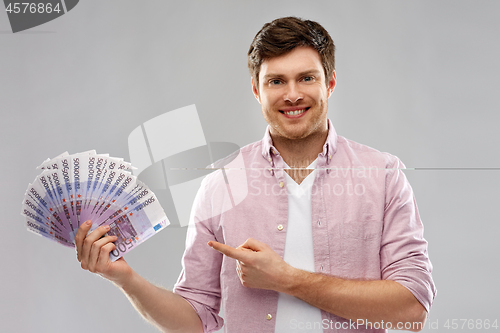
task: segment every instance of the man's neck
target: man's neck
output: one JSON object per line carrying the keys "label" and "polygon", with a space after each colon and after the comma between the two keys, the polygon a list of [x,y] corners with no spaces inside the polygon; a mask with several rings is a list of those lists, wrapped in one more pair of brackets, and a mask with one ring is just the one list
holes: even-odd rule
{"label": "man's neck", "polygon": [[319,132],[302,139],[290,139],[275,135],[271,133],[271,137],[273,141],[273,144],[279,152],[286,164],[287,164],[292,168],[305,168],[313,162],[323,150],[324,144],[328,135],[328,129],[325,131]]}
{"label": "man's neck", "polygon": [[319,132],[302,139],[289,139],[271,134],[274,146],[279,152],[285,162],[292,170],[285,170],[291,177],[293,179],[299,184],[313,171],[311,170],[305,169],[314,161],[323,150],[323,146],[328,135],[328,129],[325,131]]}

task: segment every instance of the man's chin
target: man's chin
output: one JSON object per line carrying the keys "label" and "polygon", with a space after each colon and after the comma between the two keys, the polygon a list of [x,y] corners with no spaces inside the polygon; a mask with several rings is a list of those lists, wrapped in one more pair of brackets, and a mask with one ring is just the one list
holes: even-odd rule
{"label": "man's chin", "polygon": [[307,138],[310,133],[309,133],[306,131],[282,131],[280,134],[280,136],[286,139],[291,140],[301,140]]}

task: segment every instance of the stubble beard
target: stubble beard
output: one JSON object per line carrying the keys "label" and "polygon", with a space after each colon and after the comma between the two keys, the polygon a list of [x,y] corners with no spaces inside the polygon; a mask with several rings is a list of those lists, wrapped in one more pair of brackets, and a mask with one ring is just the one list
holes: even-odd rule
{"label": "stubble beard", "polygon": [[[317,133],[321,133],[322,131],[321,127],[327,122],[326,118],[328,105],[327,100],[321,100],[319,104],[313,105],[306,113],[322,111],[316,115],[305,124],[301,124],[298,126],[306,126],[308,128],[291,131],[279,121],[273,121],[266,116],[264,111],[265,121],[270,124],[271,134],[274,137],[279,136],[280,139],[287,141],[292,141],[288,143],[300,144],[300,142]],[[280,119],[281,113],[277,115],[276,119]],[[278,109],[272,111],[279,113]]]}

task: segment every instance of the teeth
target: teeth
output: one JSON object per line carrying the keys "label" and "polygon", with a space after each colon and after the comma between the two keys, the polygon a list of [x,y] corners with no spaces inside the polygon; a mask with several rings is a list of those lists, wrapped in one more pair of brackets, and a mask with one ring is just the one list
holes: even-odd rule
{"label": "teeth", "polygon": [[290,111],[284,112],[284,114],[289,115],[297,115],[301,114],[306,110],[304,109],[300,110]]}

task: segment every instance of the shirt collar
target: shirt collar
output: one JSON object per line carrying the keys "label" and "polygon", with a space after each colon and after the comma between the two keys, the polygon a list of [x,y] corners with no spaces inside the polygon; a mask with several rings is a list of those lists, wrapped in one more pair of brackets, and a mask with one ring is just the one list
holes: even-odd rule
{"label": "shirt collar", "polygon": [[[323,151],[319,154],[318,159],[318,167],[321,167],[325,165],[328,165],[336,151],[337,145],[337,135],[332,123],[330,119],[328,119],[328,135],[325,142],[323,146]],[[279,156],[279,152],[273,145],[272,139],[270,135],[269,128],[268,124],[262,143],[262,154],[265,159],[274,167],[273,156]]]}

